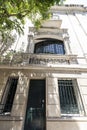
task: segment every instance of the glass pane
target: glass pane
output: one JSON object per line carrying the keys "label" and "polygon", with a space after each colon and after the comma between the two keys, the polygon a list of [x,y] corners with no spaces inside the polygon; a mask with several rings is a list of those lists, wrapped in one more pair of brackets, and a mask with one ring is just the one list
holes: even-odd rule
{"label": "glass pane", "polygon": [[61,113],[64,114],[62,113],[67,114],[75,114],[79,113],[79,111],[76,98],[73,86],[72,81],[73,80],[58,80],[59,93],[60,99]]}
{"label": "glass pane", "polygon": [[62,41],[61,42],[59,41],[43,41],[45,42],[37,43],[35,46],[35,53],[44,53],[57,54],[65,54],[64,47],[64,45]]}
{"label": "glass pane", "polygon": [[7,82],[8,92],[6,97],[5,104],[3,111],[4,112],[10,112],[12,107],[13,102],[16,90],[18,81],[18,78],[10,77]]}

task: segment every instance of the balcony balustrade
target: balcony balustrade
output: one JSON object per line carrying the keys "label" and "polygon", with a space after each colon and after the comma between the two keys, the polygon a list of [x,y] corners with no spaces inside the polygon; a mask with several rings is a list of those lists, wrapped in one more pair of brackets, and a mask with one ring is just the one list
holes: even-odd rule
{"label": "balcony balustrade", "polygon": [[12,58],[8,58],[2,57],[0,60],[0,65],[8,65],[12,66],[16,65],[14,66],[19,65],[25,66],[32,65],[45,65],[47,66],[51,64],[51,65],[66,64],[77,64],[77,59],[76,55],[64,55],[50,54],[34,54],[24,53],[20,53],[18,54],[14,54]]}

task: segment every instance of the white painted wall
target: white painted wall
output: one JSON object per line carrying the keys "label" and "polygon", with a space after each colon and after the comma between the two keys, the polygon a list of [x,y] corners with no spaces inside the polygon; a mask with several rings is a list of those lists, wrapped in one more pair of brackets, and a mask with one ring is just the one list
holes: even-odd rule
{"label": "white painted wall", "polygon": [[74,20],[74,16],[73,15],[69,15],[63,14],[65,15],[60,15],[60,19],[62,19],[62,24],[61,28],[65,28],[68,29],[69,37],[71,50],[72,52],[72,54],[74,54],[78,55],[83,56],[82,50],[78,42],[78,40],[76,36],[75,28],[73,24],[73,22],[76,26],[76,24]]}
{"label": "white painted wall", "polygon": [[63,14],[58,16],[60,16],[60,19],[62,19],[62,24],[61,28],[67,28],[68,30],[70,42],[70,46],[73,54],[77,54],[79,57],[83,57],[85,53],[86,55],[87,51],[87,15],[79,14],[74,14],[76,15],[71,14],[67,15],[65,14],[63,15]]}
{"label": "white painted wall", "polygon": [[73,14],[68,13],[66,14],[65,12],[61,14],[59,12],[58,14],[59,16],[62,21],[62,23],[61,28],[65,28],[68,29],[69,38],[70,42],[70,44],[69,42],[72,54],[76,54],[79,58],[78,59],[79,64],[87,64],[87,57],[86,59],[87,53],[87,14],[86,12],[82,13],[84,12],[73,13],[75,14],[71,13]]}

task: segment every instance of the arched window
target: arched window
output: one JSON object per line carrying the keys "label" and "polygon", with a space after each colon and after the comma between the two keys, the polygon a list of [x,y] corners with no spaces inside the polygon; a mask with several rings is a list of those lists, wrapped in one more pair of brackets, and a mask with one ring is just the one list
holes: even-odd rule
{"label": "arched window", "polygon": [[40,42],[35,45],[35,48],[34,53],[44,53],[57,54],[63,54],[61,55],[65,54],[64,44],[63,41],[57,40],[46,40],[41,42]]}

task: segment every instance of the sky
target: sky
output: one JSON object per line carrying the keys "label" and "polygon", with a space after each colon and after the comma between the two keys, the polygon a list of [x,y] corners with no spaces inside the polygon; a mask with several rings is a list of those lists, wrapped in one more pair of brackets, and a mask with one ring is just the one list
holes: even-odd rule
{"label": "sky", "polygon": [[64,4],[77,4],[87,6],[87,0],[65,0]]}

